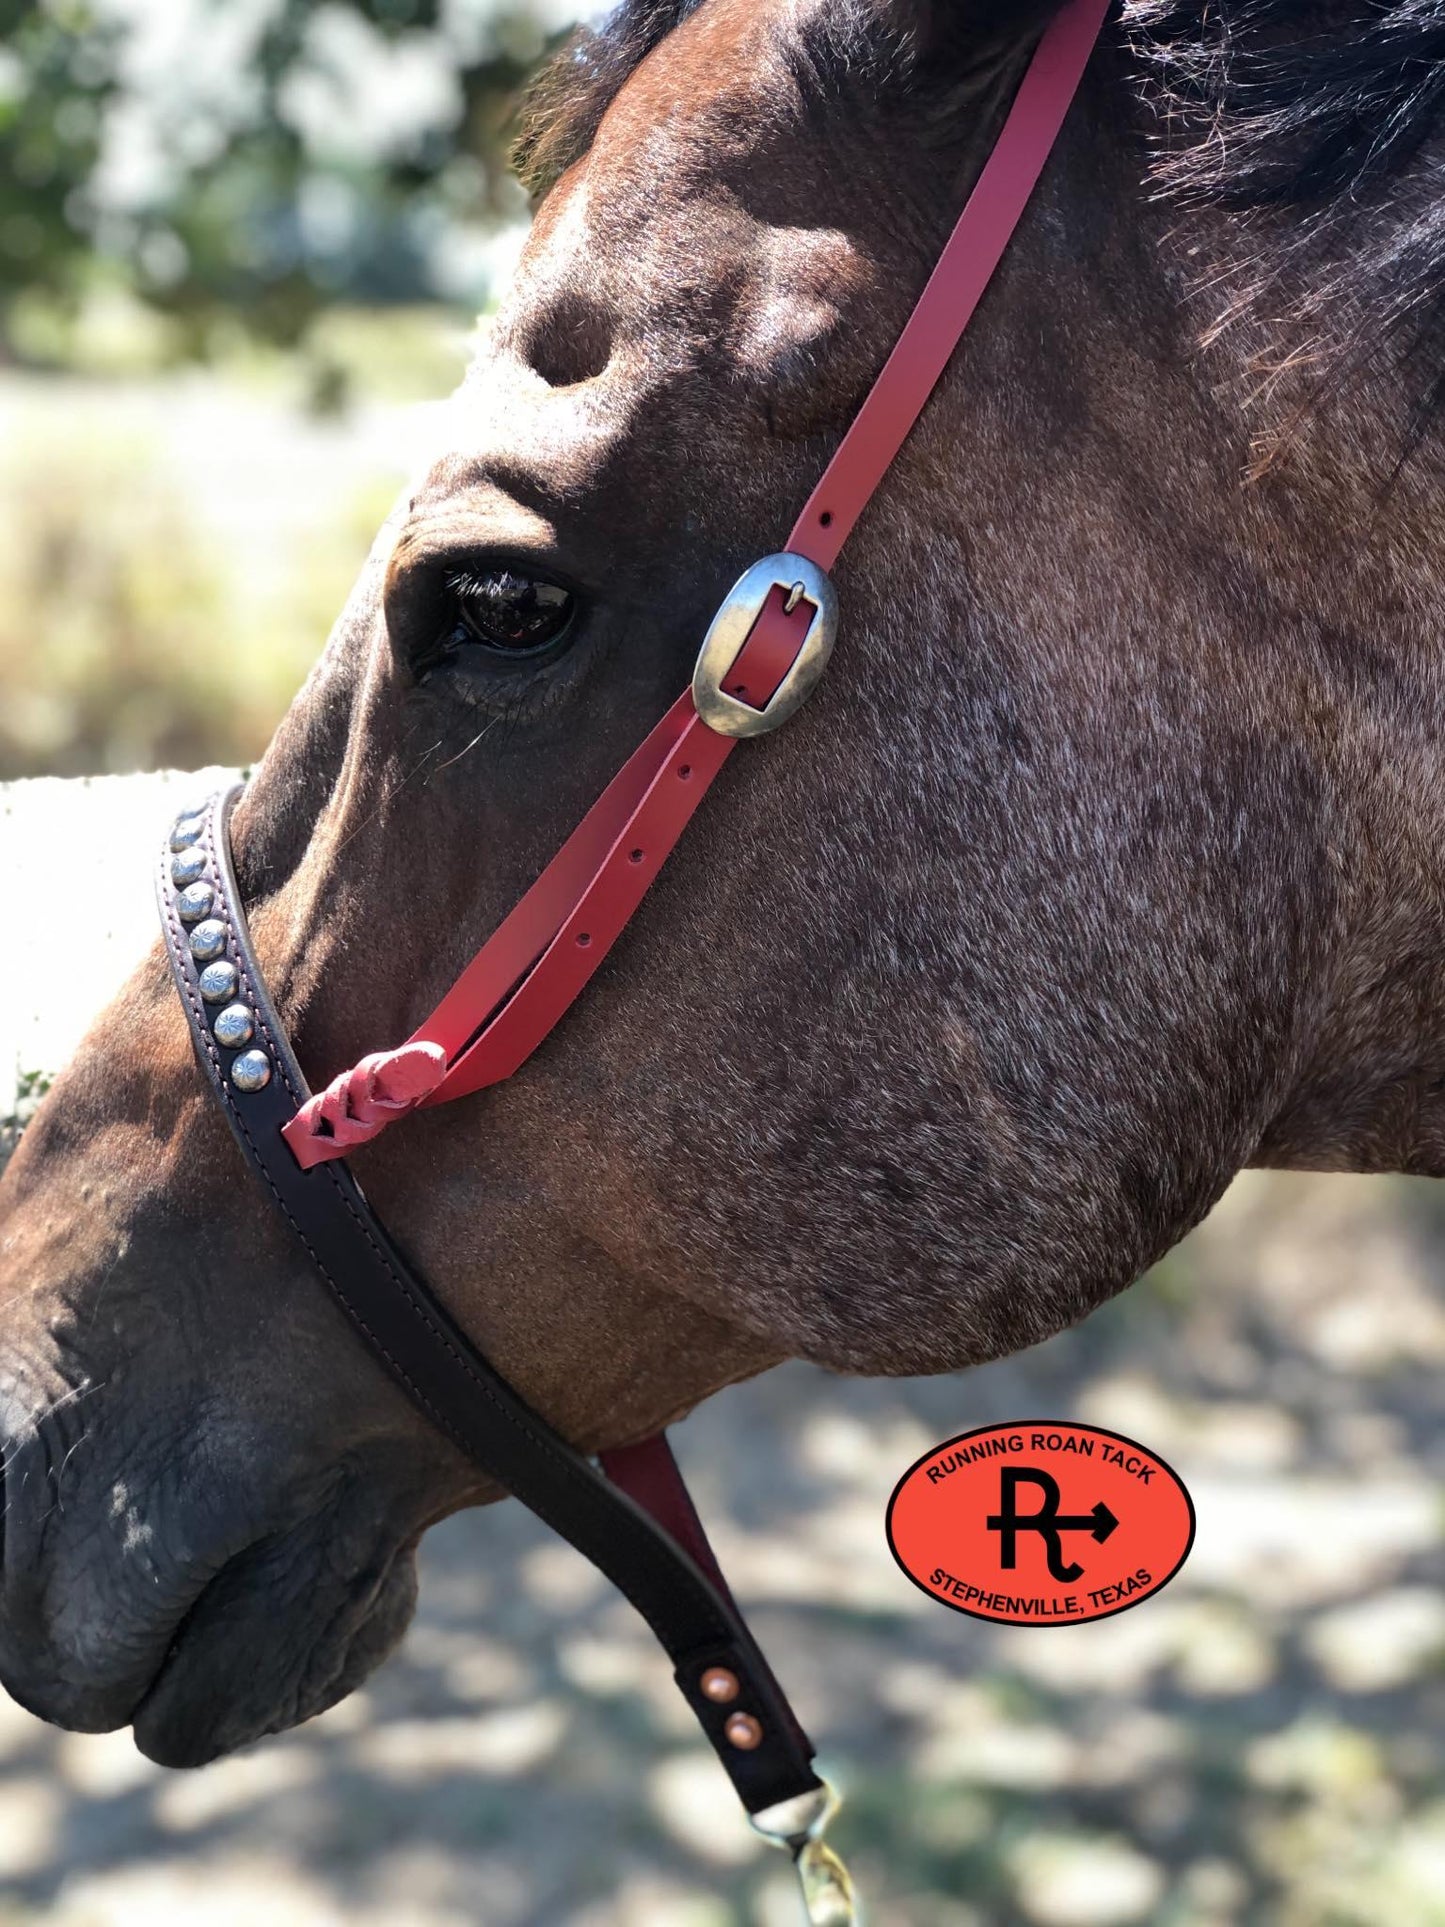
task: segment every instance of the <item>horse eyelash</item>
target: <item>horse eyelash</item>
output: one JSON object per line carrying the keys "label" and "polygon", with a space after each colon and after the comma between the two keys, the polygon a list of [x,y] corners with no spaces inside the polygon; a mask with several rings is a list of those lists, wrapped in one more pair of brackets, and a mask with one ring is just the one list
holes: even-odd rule
{"label": "horse eyelash", "polygon": [[482,577],[467,570],[461,569],[447,573],[444,580],[447,591],[452,595],[460,599],[484,597],[487,592],[487,586]]}

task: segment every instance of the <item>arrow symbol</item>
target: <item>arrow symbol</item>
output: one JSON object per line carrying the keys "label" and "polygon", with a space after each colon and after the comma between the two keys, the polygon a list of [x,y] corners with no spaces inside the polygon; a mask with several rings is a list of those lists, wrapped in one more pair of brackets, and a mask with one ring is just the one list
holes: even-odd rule
{"label": "arrow symbol", "polygon": [[[1118,1526],[1119,1521],[1104,1502],[1100,1500],[1089,1513],[1080,1515],[1057,1515],[1047,1521],[1056,1530],[1087,1530],[1097,1543],[1103,1543]],[[1047,1515],[1042,1513],[1036,1516],[1042,1519]],[[1019,1520],[1021,1526],[1025,1521]]]}

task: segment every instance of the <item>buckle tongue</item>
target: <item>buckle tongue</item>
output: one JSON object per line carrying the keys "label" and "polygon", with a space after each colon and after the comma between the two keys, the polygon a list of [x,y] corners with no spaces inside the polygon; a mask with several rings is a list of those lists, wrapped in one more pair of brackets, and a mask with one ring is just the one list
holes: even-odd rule
{"label": "buckle tongue", "polygon": [[[733,738],[767,734],[792,716],[816,686],[831,654],[838,624],[837,594],[827,574],[806,556],[783,551],[758,561],[743,573],[723,601],[706,634],[697,661],[692,684],[693,701],[700,718],[716,732]],[[767,703],[759,709],[728,692],[724,685],[775,589],[784,592],[783,614],[792,615],[805,600],[812,609],[811,620],[791,666]]]}

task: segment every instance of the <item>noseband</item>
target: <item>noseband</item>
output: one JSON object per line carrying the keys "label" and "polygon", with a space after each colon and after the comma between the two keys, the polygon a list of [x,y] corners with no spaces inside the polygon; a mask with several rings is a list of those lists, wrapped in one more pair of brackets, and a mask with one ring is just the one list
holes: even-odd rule
{"label": "noseband", "polygon": [[171,829],[159,866],[158,891],[168,955],[199,1063],[260,1182],[372,1349],[435,1426],[611,1579],[645,1618],[672,1660],[680,1687],[759,1831],[794,1855],[812,1922],[842,1927],[854,1917],[848,1876],[821,1837],[837,1801],[812,1768],[813,1749],[733,1601],[663,1436],[587,1458],[569,1446],[488,1364],[389,1238],[343,1160],[406,1111],[476,1091],[511,1075],[542,1042],[597,969],[739,739],[773,730],[798,708],[824,671],[836,627],[836,596],[827,572],[920,414],[1008,244],[1057,137],[1107,12],[1108,0],[1069,0],[1045,32],[966,207],[890,357],[793,528],[786,550],[748,569],[725,600],[703,643],[691,688],[674,704],[428,1018],[403,1046],[369,1056],[313,1097],[269,997],[249,936],[231,859],[229,825],[239,788],[183,815]]}

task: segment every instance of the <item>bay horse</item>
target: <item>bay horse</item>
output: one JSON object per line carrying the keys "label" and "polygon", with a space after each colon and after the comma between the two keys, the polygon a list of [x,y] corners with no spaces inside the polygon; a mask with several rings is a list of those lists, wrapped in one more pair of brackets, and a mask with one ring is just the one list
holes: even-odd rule
{"label": "bay horse", "polygon": [[[1445,10],[1436,0],[1125,0],[977,322],[838,569],[847,627],[820,694],[785,732],[733,766],[581,1003],[519,1078],[355,1153],[367,1190],[470,1337],[561,1433],[589,1451],[640,1439],[722,1386],[795,1356],[855,1375],[951,1371],[1037,1343],[1124,1287],[1197,1222],[1244,1164],[1432,1172],[1442,1169],[1441,674],[1437,335],[1445,308],[1445,219],[1437,189]],[[240,879],[272,992],[317,1083],[410,1029],[531,879],[685,678],[703,624],[742,562],[773,547],[900,330],[1053,7],[1042,0],[629,0],[550,69],[533,98],[519,159],[540,204],[525,257],[450,411],[447,448],[386,526],[318,665],[266,753],[233,825]],[[309,1717],[350,1691],[401,1637],[425,1528],[498,1492],[374,1365],[249,1183],[201,1086],[159,950],[105,1011],[39,1113],[0,1187],[6,1497],[0,1675],[22,1705],[81,1731],[130,1726],[152,1759],[192,1765]],[[84,918],[59,889],[61,936],[83,943]]]}

